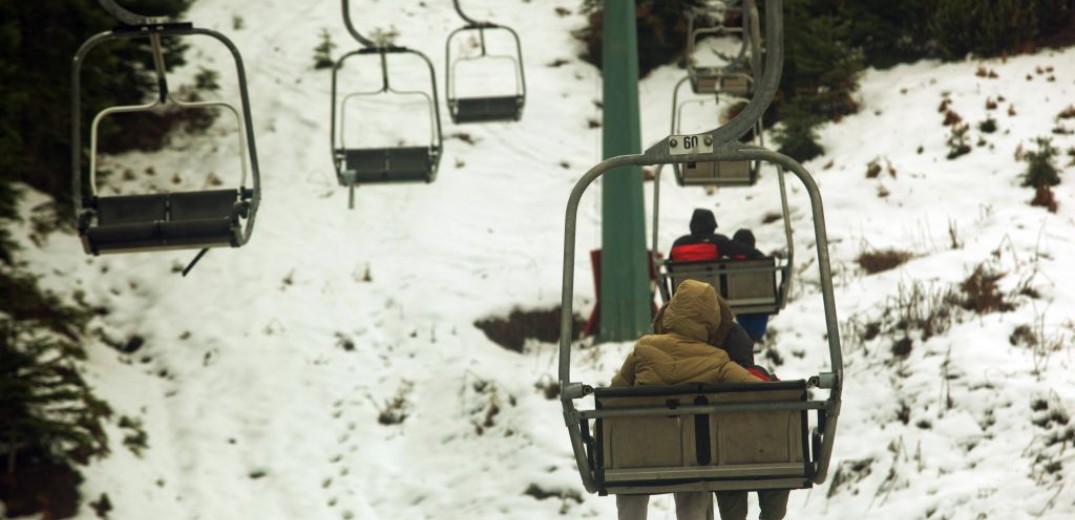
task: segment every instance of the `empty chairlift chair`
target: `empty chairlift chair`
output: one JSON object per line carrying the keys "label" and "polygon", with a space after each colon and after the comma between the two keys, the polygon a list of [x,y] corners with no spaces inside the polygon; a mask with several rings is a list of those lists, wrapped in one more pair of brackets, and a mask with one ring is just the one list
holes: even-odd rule
{"label": "empty chairlift chair", "polygon": [[[723,16],[729,13],[738,14],[741,26],[728,28],[722,21],[711,27],[695,27],[697,16],[689,16],[688,21],[687,59],[688,75],[675,86],[673,97],[673,135],[682,132],[677,123],[682,120],[680,113],[683,106],[678,100],[680,89],[685,82],[689,82],[695,94],[709,94],[734,98],[746,98],[754,95],[755,79],[760,73],[760,35],[757,10],[754,0],[741,0],[737,6],[730,5],[714,16]],[[757,182],[760,164],[749,161],[697,161],[674,166],[677,181],[680,185],[711,186],[749,186]],[[707,35],[719,36],[728,34],[739,35],[741,43],[736,56],[722,56],[728,62],[721,66],[698,67],[693,58],[697,41]],[[760,118],[740,140],[745,143],[763,146]]]}
{"label": "empty chairlift chair", "polygon": [[[752,16],[756,17],[757,13],[752,0],[742,0],[742,6],[727,5],[724,10],[709,13],[713,16],[724,17],[730,15],[739,17],[741,26],[727,26],[723,19],[708,27],[697,27],[698,14],[688,16],[687,64],[688,74],[693,91],[700,94],[721,93],[736,97],[749,97],[753,95],[756,75],[752,69],[752,60],[758,59],[755,55],[759,46],[755,41],[756,26],[752,26]],[[727,61],[722,65],[697,65],[695,55],[696,47],[699,40],[708,36],[727,36],[736,35],[740,37],[741,44],[735,56],[719,55]],[[727,2],[728,5],[740,2]]]}
{"label": "empty chairlift chair", "polygon": [[[448,36],[446,55],[446,94],[449,109],[453,122],[457,124],[468,123],[500,122],[518,121],[521,117],[525,101],[525,81],[521,61],[521,49],[517,34],[511,28],[484,22],[480,24],[472,24],[455,30]],[[512,64],[514,72],[513,79],[516,89],[511,93],[492,95],[467,95],[458,93],[459,73],[457,68],[462,62],[478,61],[507,60]],[[496,30],[510,34],[515,43],[515,55],[489,55],[486,51],[486,32]],[[457,57],[453,59],[451,49],[452,41],[458,36],[475,32],[479,34],[481,54],[475,57]]]}
{"label": "empty chairlift chair", "polygon": [[[446,72],[446,98],[452,121],[457,124],[468,123],[501,122],[518,121],[521,117],[526,97],[525,76],[523,66],[521,44],[517,33],[509,27],[485,21],[476,21],[468,17],[461,9],[457,0],[453,0],[456,11],[468,23],[464,26],[453,30],[446,39]],[[457,69],[460,64],[481,62],[488,64],[499,60],[510,64],[512,72],[511,79],[515,89],[493,94],[471,94],[459,92],[460,73]],[[487,33],[509,35],[514,47],[509,54],[490,54],[487,49]],[[459,43],[463,37],[477,35],[479,54],[475,56],[465,56],[453,55],[452,47],[453,43]]]}
{"label": "empty chairlift chair", "polygon": [[[214,247],[240,247],[249,240],[260,198],[260,180],[243,65],[238,50],[230,40],[215,31],[193,27],[191,23],[169,23],[129,13],[106,0],[101,3],[121,19],[124,25],[114,30],[96,35],[83,44],[75,55],[72,77],[72,156],[75,209],[78,220],[78,230],[86,252],[93,255],[170,249],[204,249]],[[100,194],[97,184],[98,133],[101,122],[112,114],[150,112],[170,105],[180,110],[219,109],[235,117],[242,172],[239,187],[229,189],[114,195]],[[83,176],[80,79],[82,65],[91,50],[105,42],[127,39],[149,39],[153,53],[159,92],[150,103],[110,107],[98,112],[91,123],[88,174]],[[183,101],[169,92],[164,69],[162,36],[205,35],[217,40],[227,48],[235,60],[241,110],[225,102],[211,101]],[[252,188],[246,188],[247,179],[252,180]],[[83,188],[90,191],[83,197]]]}
{"label": "empty chairlift chair", "polygon": [[[751,186],[757,182],[759,175],[759,164],[755,161],[695,161],[682,164],[673,164],[677,182],[682,186]],[[694,100],[690,99],[680,100],[680,94],[683,86],[687,84],[690,78],[685,76],[676,85],[673,91],[672,106],[672,135],[682,134],[683,110]],[[746,144],[762,145],[761,121],[756,121],[747,134],[740,139]],[[688,144],[681,140],[676,142],[676,146],[684,146]],[[715,104],[718,97],[711,93]]]}
{"label": "empty chairlift chair", "polygon": [[[375,42],[365,37],[356,30],[350,18],[349,0],[341,0],[343,19],[349,32],[362,48],[344,54],[334,64],[332,74],[330,141],[333,161],[339,185],[349,187],[349,207],[354,208],[354,188],[361,184],[417,182],[431,182],[435,180],[442,152],[442,139],[435,72],[429,59],[420,52],[384,42]],[[358,110],[348,110],[348,103],[378,96],[414,97],[421,100],[427,113],[430,134],[427,145],[370,146],[347,138],[345,116]],[[380,86],[374,89],[340,92],[341,72],[345,63],[355,57],[376,57],[379,62]],[[401,58],[407,56],[415,57],[424,63],[428,76],[428,87],[421,90],[396,90],[388,67],[392,58]],[[395,126],[409,130],[421,123],[421,115],[406,113]],[[359,124],[366,124],[361,118]]]}
{"label": "empty chairlift chair", "polygon": [[[436,91],[432,65],[424,55],[417,51],[401,47],[371,47],[348,52],[338,59],[333,69],[331,138],[333,146],[333,157],[339,183],[344,187],[359,184],[405,182],[432,182],[435,178],[442,148],[439,114],[436,109]],[[348,104],[359,99],[386,95],[410,96],[422,99],[427,109],[427,115],[431,133],[428,146],[389,146],[367,147],[346,138],[347,114],[358,117],[357,111],[348,109]],[[348,60],[361,56],[378,58],[380,63],[381,86],[376,90],[356,91],[340,94],[339,89],[341,71]],[[405,90],[395,90],[389,76],[389,66],[390,56],[413,55],[424,61],[428,68],[431,91]],[[422,114],[402,114],[400,126],[407,127],[409,119],[421,124]]]}

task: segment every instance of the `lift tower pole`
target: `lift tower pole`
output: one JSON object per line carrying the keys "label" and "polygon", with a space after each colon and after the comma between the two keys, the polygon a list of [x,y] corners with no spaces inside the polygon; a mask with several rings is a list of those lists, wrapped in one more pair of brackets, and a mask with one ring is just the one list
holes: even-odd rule
{"label": "lift tower pole", "polygon": [[[643,198],[643,178],[640,166],[624,166],[632,170],[628,173],[603,176],[602,181],[602,248],[599,301],[600,305],[599,331],[597,337],[599,341],[626,341],[635,339],[648,330],[651,318],[652,297],[650,293],[648,259],[645,241],[645,222]],[[641,153],[640,111],[638,85],[639,81],[635,0],[604,0],[602,44],[603,93],[602,157],[606,159],[615,156]]]}

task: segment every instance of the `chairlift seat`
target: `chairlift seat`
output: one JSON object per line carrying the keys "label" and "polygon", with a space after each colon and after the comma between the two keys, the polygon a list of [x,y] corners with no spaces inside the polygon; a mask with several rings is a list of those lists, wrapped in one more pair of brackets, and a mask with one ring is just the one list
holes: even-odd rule
{"label": "chairlift seat", "polygon": [[95,197],[80,219],[80,225],[84,248],[88,253],[95,254],[209,247],[238,247],[242,242],[240,220],[248,211],[238,189]]}
{"label": "chairlift seat", "polygon": [[430,147],[397,147],[389,148],[336,149],[337,159],[342,159],[344,167],[340,171],[340,184],[345,186],[354,184],[394,182],[429,182],[433,180],[434,150]]}
{"label": "chairlift seat", "polygon": [[681,185],[747,186],[753,185],[757,182],[758,174],[756,165],[751,161],[711,161],[707,162],[697,162],[689,163],[679,166],[678,171]]}
{"label": "chairlift seat", "polygon": [[752,93],[752,82],[746,76],[738,75],[732,76],[724,76],[719,79],[719,84],[718,88],[720,92],[733,96],[740,97],[749,97]]}
{"label": "chairlift seat", "polygon": [[[794,407],[807,400],[806,382],[801,381],[750,384],[662,386],[594,389],[595,409],[599,411],[652,410],[643,414],[595,418],[595,436],[591,449],[599,492],[614,494],[647,494],[687,491],[794,489],[811,487],[814,465],[810,458],[807,409]],[[748,405],[742,409],[711,411],[693,414],[669,414],[660,412],[682,406],[715,404]],[[778,403],[789,409],[772,409]]]}
{"label": "chairlift seat", "polygon": [[674,294],[676,288],[683,280],[692,279],[708,283],[718,290],[735,314],[746,313],[759,313],[776,314],[780,308],[780,301],[776,275],[781,268],[777,266],[775,257],[766,257],[759,259],[725,259],[689,262],[666,261],[665,265],[670,281],[670,294]]}
{"label": "chairlift seat", "polygon": [[690,77],[693,91],[698,94],[725,94],[737,97],[750,97],[752,93],[753,83],[748,75],[744,72],[731,73],[719,67],[698,67],[692,69]]}
{"label": "chairlift seat", "polygon": [[516,121],[520,118],[524,101],[522,96],[511,96],[477,97],[460,98],[448,100],[453,121],[458,124],[462,123],[504,121]]}

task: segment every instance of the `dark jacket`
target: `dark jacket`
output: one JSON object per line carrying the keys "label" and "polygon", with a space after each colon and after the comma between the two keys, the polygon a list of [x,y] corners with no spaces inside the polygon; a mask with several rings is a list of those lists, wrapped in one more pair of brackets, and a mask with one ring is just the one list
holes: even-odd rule
{"label": "dark jacket", "polygon": [[726,236],[714,233],[717,226],[714,214],[709,209],[695,209],[690,222],[690,234],[682,236],[674,242],[668,258],[673,261],[700,261],[717,259],[724,254],[723,249],[731,244],[731,240]]}

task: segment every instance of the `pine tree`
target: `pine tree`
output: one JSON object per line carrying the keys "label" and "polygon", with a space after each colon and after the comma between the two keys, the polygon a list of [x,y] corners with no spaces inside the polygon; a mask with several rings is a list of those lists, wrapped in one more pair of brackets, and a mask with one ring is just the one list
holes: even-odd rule
{"label": "pine tree", "polygon": [[824,154],[824,149],[817,141],[816,127],[820,121],[819,117],[807,106],[808,102],[807,98],[799,98],[797,101],[785,106],[781,112],[780,125],[774,129],[773,138],[777,146],[777,151],[786,155],[800,162],[805,162]]}
{"label": "pine tree", "polygon": [[1038,147],[1036,151],[1027,152],[1026,157],[1028,164],[1027,169],[1023,176],[1023,186],[1038,188],[1053,186],[1060,184],[1059,171],[1054,162],[1058,150],[1051,144],[1051,138],[1039,137],[1035,140]]}
{"label": "pine tree", "polygon": [[[644,77],[654,68],[670,62],[683,54],[687,40],[687,15],[705,5],[705,0],[635,0],[636,8],[637,34],[640,76]],[[600,68],[602,55],[603,0],[582,0],[582,12],[588,16],[587,26],[575,32],[574,36],[586,44],[586,51],[582,58]]]}
{"label": "pine tree", "polygon": [[322,29],[320,36],[320,43],[314,48],[314,68],[319,69],[332,68],[334,64],[331,54],[336,45],[331,39],[330,34],[327,29]]}
{"label": "pine tree", "polygon": [[85,354],[75,343],[10,320],[0,320],[0,418],[0,444],[7,448],[0,455],[5,461],[3,470],[10,474],[17,470],[18,453],[26,451],[44,454],[57,463],[85,463],[92,457],[108,453],[108,445],[102,422],[112,414],[109,406],[94,396],[73,364],[75,360],[84,359]]}

